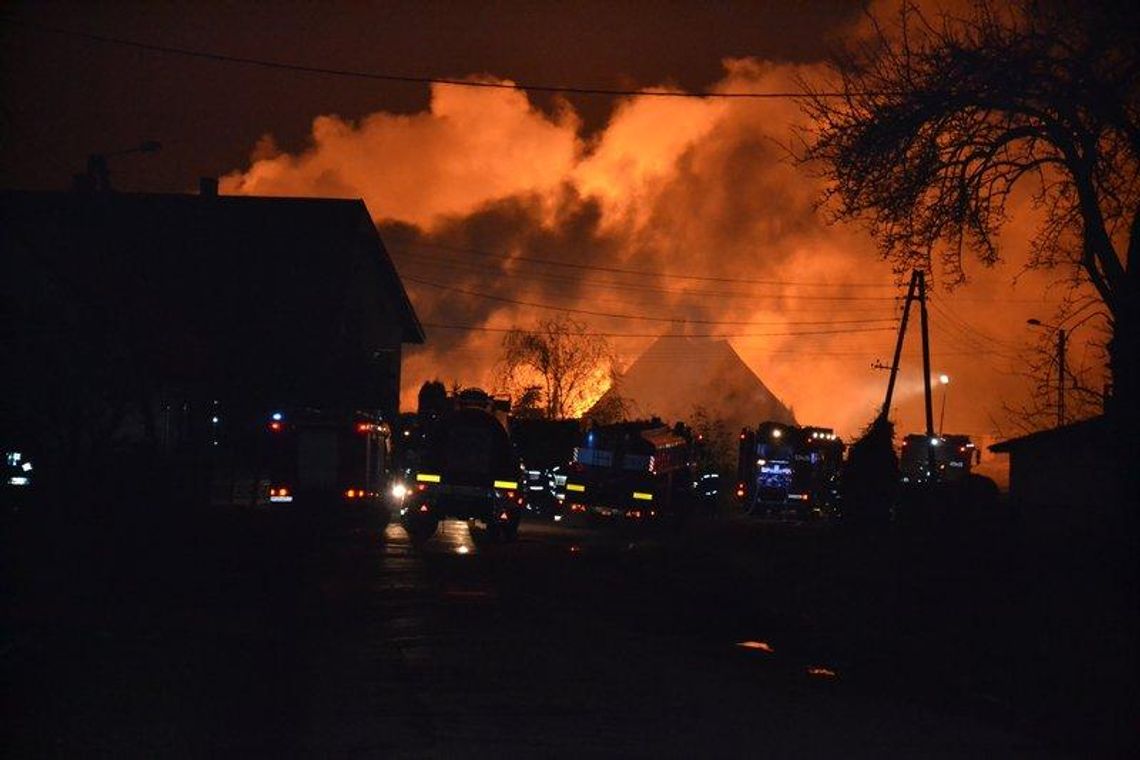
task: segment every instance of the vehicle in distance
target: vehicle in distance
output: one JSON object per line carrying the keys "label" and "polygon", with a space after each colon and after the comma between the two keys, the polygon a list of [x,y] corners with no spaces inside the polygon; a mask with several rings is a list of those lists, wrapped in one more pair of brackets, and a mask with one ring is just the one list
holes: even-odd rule
{"label": "vehicle in distance", "polygon": [[307,407],[263,409],[246,415],[216,403],[209,421],[209,456],[211,503],[215,504],[277,509],[287,507],[326,508],[332,506],[377,509],[386,525],[389,514],[383,491],[390,465],[390,427],[376,415],[358,411],[346,412]]}
{"label": "vehicle in distance", "polygon": [[626,524],[669,522],[676,525],[682,523],[692,511],[694,499],[692,453],[691,441],[655,421],[619,423],[593,427],[587,431],[568,468],[564,488],[563,515],[570,518],[590,517],[596,520],[620,521]]}
{"label": "vehicle in distance", "polygon": [[491,535],[508,541],[515,539],[525,502],[523,470],[513,449],[498,401],[479,389],[468,389],[449,398],[449,406],[440,415],[420,421],[418,450],[409,459],[403,478],[393,484],[391,494],[399,507],[402,525],[414,541],[425,541],[434,534],[444,519],[477,520],[484,524]]}
{"label": "vehicle in distance", "polygon": [[802,519],[832,514],[838,509],[838,480],[845,446],[832,428],[790,425],[769,421],[741,432],[739,439],[738,472],[736,497],[748,514],[763,515],[789,514]]}

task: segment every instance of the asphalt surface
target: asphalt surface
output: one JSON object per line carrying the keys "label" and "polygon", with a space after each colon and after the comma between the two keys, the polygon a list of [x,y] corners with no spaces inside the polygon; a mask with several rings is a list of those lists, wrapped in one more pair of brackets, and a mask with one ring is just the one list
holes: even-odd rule
{"label": "asphalt surface", "polygon": [[[812,526],[771,528],[738,520],[706,520],[677,535],[577,528],[538,521],[524,522],[517,543],[490,543],[477,526],[451,521],[427,544],[414,546],[397,523],[382,530],[366,515],[317,520],[257,514],[233,519],[224,537],[188,536],[176,553],[164,541],[151,557],[145,537],[133,550],[141,556],[123,560],[121,546],[102,555],[72,551],[100,568],[117,556],[119,565],[81,580],[73,564],[52,579],[19,577],[3,651],[9,756],[269,756],[380,757],[547,756],[916,757],[1043,756],[1047,746],[1017,726],[979,709],[967,690],[947,689],[941,679],[901,678],[888,663],[853,655],[822,618],[791,614],[761,590],[770,567],[750,560],[750,531],[812,542]],[[767,586],[800,588],[768,577]]]}

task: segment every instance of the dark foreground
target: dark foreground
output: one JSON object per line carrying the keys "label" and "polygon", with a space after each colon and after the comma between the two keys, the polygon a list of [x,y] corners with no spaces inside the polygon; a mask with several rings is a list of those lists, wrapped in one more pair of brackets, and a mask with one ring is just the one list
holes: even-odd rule
{"label": "dark foreground", "polygon": [[4,534],[6,599],[2,658],[7,756],[202,756],[206,755],[511,756],[636,755],[950,757],[1126,754],[1135,748],[1135,610],[1123,555],[1052,549],[1009,529],[854,534],[827,526],[707,518],[680,534],[642,535],[525,522],[517,544],[485,543],[478,528],[451,522],[424,547],[413,547],[398,524],[381,531],[373,515],[219,514],[160,525],[141,519],[130,532],[11,518]]}

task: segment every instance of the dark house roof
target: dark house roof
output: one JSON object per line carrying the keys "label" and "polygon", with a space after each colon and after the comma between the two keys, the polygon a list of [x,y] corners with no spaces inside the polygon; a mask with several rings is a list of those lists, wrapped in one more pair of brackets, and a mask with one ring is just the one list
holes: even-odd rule
{"label": "dark house roof", "polygon": [[999,442],[990,446],[989,451],[996,453],[1013,453],[1021,451],[1028,451],[1040,446],[1053,444],[1057,442],[1071,443],[1077,441],[1083,441],[1090,436],[1098,440],[1108,434],[1107,423],[1104,417],[1095,417],[1059,427],[1038,431],[1033,433]]}
{"label": "dark house roof", "polygon": [[1135,491],[1125,487],[1127,480],[1135,481],[1135,450],[1131,436],[1120,434],[1118,421],[1108,415],[1094,418],[1008,440],[989,446],[992,452],[1010,454],[1010,497],[1019,504],[1046,507],[1076,508],[1093,511],[1113,510],[1132,503],[1133,499],[1123,499],[1123,494]]}
{"label": "dark house roof", "polygon": [[[197,195],[0,191],[0,240],[3,244],[3,274],[14,280],[2,288],[16,319],[29,321],[58,312],[62,303],[109,332],[126,336],[131,350],[144,356],[164,379],[217,380],[219,373],[233,378],[258,367],[305,368],[326,362],[325,375],[335,370],[331,363],[376,347],[423,342],[425,336],[392,263],[362,201]],[[20,286],[52,290],[50,304],[22,312]]]}

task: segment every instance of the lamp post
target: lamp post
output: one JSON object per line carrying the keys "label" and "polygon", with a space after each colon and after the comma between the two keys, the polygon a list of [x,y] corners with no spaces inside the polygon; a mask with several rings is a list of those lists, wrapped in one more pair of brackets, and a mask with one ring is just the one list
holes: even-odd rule
{"label": "lamp post", "polygon": [[1065,353],[1066,341],[1066,332],[1064,328],[1057,326],[1044,324],[1038,319],[1032,318],[1026,321],[1030,326],[1043,327],[1057,332],[1058,393],[1057,408],[1057,427],[1064,426],[1065,415],[1064,398]]}
{"label": "lamp post", "polygon": [[946,400],[948,393],[948,386],[950,382],[950,377],[946,374],[939,374],[939,381],[942,386],[943,390],[938,432],[938,435],[941,439],[943,432],[943,428],[946,405]]}

